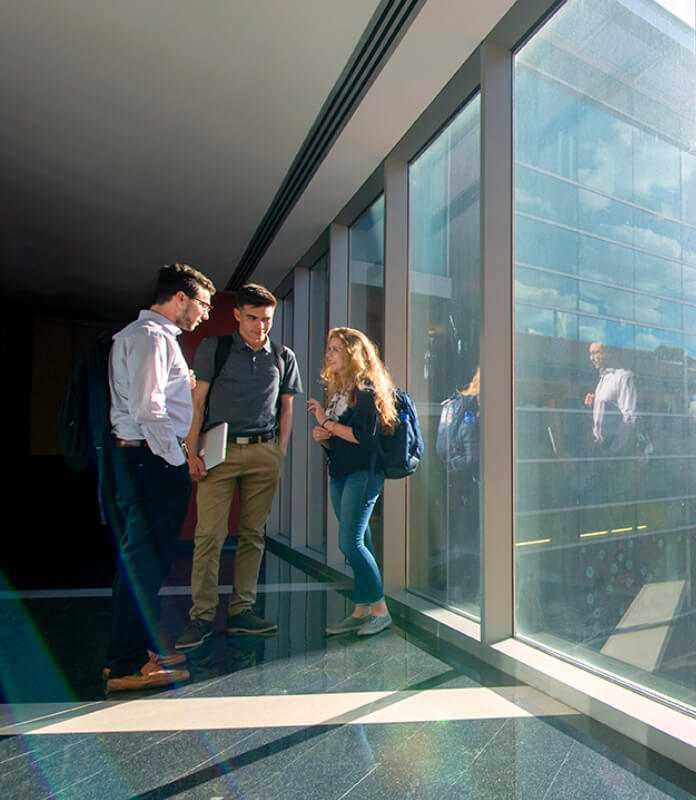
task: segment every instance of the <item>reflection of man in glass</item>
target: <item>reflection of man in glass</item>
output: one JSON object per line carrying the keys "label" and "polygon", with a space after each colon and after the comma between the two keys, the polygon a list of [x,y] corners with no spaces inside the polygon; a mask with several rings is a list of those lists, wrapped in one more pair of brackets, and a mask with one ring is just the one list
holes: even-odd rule
{"label": "reflection of man in glass", "polygon": [[606,366],[607,354],[603,344],[599,342],[592,342],[589,347],[589,355],[591,363],[598,371],[600,377],[594,392],[590,392],[585,396],[584,405],[593,408],[593,436],[596,443],[616,454],[625,451],[634,440],[637,398],[633,371]]}

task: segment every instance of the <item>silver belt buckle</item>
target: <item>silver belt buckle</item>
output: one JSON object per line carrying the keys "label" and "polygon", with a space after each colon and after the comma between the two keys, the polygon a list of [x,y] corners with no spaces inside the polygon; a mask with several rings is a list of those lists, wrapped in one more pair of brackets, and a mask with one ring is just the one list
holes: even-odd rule
{"label": "silver belt buckle", "polygon": [[247,445],[250,443],[250,437],[237,437],[236,439],[236,443],[238,444],[242,444]]}

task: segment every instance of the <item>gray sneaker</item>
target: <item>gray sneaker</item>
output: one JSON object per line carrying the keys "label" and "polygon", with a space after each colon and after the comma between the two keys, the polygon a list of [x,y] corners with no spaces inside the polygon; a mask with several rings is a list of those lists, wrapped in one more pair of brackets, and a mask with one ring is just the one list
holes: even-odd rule
{"label": "gray sneaker", "polygon": [[392,619],[390,614],[383,616],[370,616],[368,619],[357,631],[357,636],[367,636],[376,634],[384,630],[392,624]]}
{"label": "gray sneaker", "polygon": [[175,647],[176,651],[191,650],[201,646],[206,639],[212,635],[212,622],[208,622],[200,619],[192,619],[176,640]]}
{"label": "gray sneaker", "polygon": [[355,631],[365,624],[366,620],[370,618],[366,616],[359,617],[348,616],[340,622],[325,627],[327,635],[335,635]]}
{"label": "gray sneaker", "polygon": [[232,616],[228,616],[226,626],[226,633],[231,634],[262,635],[276,634],[279,626],[275,623],[258,616],[250,609],[245,609],[241,612]]}

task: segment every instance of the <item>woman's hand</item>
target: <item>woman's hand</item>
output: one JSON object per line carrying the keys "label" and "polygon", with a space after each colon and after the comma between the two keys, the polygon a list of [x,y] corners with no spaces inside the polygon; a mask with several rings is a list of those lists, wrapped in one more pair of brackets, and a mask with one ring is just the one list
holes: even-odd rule
{"label": "woman's hand", "polygon": [[318,424],[321,426],[327,418],[325,411],[321,404],[317,399],[311,398],[307,404],[308,411],[314,415]]}
{"label": "woman's hand", "polygon": [[324,442],[328,441],[331,437],[331,433],[320,425],[314,427],[312,431],[312,437],[314,441],[319,442]]}

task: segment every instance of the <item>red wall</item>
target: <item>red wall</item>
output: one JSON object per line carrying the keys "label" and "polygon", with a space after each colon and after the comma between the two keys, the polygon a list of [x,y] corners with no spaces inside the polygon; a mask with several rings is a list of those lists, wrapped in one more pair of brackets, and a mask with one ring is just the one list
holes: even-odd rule
{"label": "red wall", "polygon": [[[237,324],[233,314],[233,302],[231,293],[221,292],[214,295],[213,308],[208,321],[200,325],[194,332],[183,332],[180,338],[182,350],[188,362],[192,366],[197,347],[204,338],[229,334],[237,330]],[[196,492],[194,483],[194,491],[180,538],[185,541],[193,539],[197,518],[196,511]],[[229,532],[233,535],[237,535],[239,514],[238,497],[236,495],[230,511],[229,524]]]}

